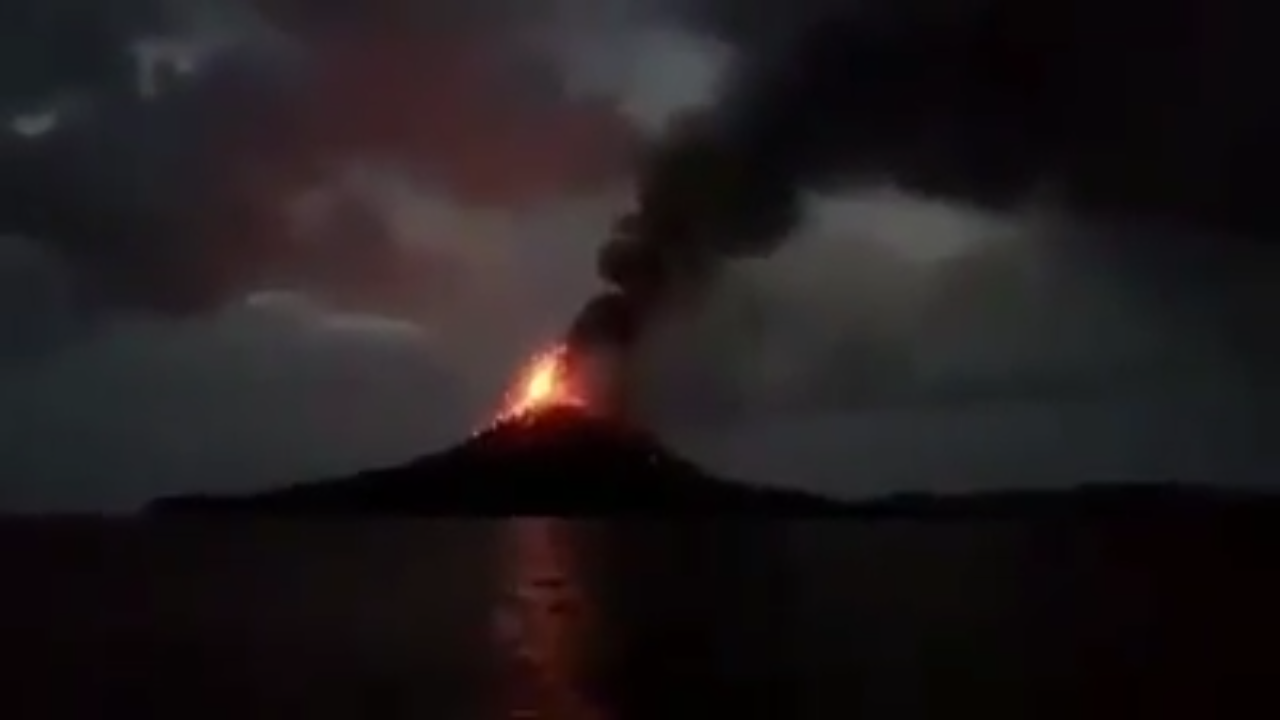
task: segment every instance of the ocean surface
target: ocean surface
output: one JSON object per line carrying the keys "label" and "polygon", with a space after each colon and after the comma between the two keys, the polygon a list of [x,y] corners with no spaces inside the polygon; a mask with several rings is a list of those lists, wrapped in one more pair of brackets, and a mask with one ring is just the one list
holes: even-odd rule
{"label": "ocean surface", "polygon": [[[689,520],[571,521],[551,517],[483,521],[254,523],[10,521],[0,523],[0,567],[7,568],[0,615],[0,717],[11,718],[123,717],[186,718],[377,718],[619,720],[718,715],[741,718],[1160,717],[1176,711],[1231,718],[1227,706],[1273,686],[1280,672],[1260,661],[1280,642],[1274,546],[1193,523],[1177,530],[1140,517],[1112,526],[1102,522],[944,521]],[[1277,702],[1269,691],[1257,693],[1252,709]]]}

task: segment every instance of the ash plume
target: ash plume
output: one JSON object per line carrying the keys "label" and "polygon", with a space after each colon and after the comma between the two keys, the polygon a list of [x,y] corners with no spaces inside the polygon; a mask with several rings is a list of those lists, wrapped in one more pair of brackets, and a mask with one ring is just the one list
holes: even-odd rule
{"label": "ash plume", "polygon": [[890,183],[918,192],[1001,210],[1046,197],[1065,214],[1105,223],[1133,222],[1176,227],[1177,232],[1110,234],[1103,240],[1076,239],[1065,255],[1088,256],[1120,270],[1128,283],[1188,312],[1230,313],[1241,304],[1239,286],[1256,287],[1257,266],[1277,267],[1271,239],[1280,229],[1259,182],[1280,159],[1274,139],[1280,116],[1260,99],[1258,80],[1274,47],[1260,31],[1263,4],[1238,0],[1210,9],[1191,3],[1040,3],[1033,8],[1008,0],[961,3],[840,3],[815,1],[798,5],[737,7],[707,1],[684,9],[689,19],[733,46],[737,59],[722,91],[703,113],[671,126],[643,160],[634,207],[600,254],[600,275],[630,306],[616,333],[627,341],[657,313],[709,288],[723,263],[742,256],[768,254],[784,242],[803,216],[801,198],[811,190]]}

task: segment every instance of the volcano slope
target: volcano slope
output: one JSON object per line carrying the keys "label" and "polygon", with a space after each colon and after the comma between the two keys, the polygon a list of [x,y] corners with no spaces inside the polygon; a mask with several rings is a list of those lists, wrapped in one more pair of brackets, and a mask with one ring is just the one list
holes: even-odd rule
{"label": "volcano slope", "polygon": [[184,496],[158,499],[148,507],[153,513],[242,512],[277,514],[364,514],[393,515],[522,514],[785,510],[822,512],[840,508],[836,502],[797,492],[759,488],[715,478],[672,454],[642,430],[594,417],[571,407],[563,406],[505,421],[446,451],[416,459],[402,466],[366,471],[351,477],[318,481],[249,496],[229,497]]}

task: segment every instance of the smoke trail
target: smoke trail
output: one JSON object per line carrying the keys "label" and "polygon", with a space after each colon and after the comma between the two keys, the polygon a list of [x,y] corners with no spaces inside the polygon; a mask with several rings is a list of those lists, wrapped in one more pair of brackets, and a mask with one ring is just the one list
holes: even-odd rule
{"label": "smoke trail", "polygon": [[[1157,296],[1177,297],[1183,313],[1193,304],[1223,315],[1238,304],[1235,278],[1259,261],[1261,243],[1233,241],[1223,233],[1274,234],[1279,228],[1253,180],[1278,161],[1272,139],[1280,117],[1258,104],[1255,56],[1269,46],[1251,25],[1256,15],[1244,0],[1208,16],[1186,4],[1051,4],[1032,12],[1015,2],[993,1],[936,9],[921,4],[864,3],[854,11],[829,8],[794,13],[773,32],[737,27],[727,15],[707,22],[728,38],[739,56],[724,90],[704,114],[672,128],[651,150],[642,168],[635,206],[600,254],[601,277],[618,290],[617,310],[589,315],[625,318],[611,331],[590,323],[594,333],[626,340],[665,308],[709,287],[726,260],[770,253],[796,228],[802,190],[892,180],[902,187],[998,208],[1013,206],[1046,187],[1067,213],[1109,220],[1143,219],[1181,227],[1178,233],[1136,233],[1118,240],[1077,241],[1076,252],[1121,269],[1126,281]],[[1197,226],[1215,237],[1186,230]]]}
{"label": "smoke trail", "polygon": [[[598,321],[574,323],[591,333],[612,334],[625,344],[663,308],[705,291],[728,259],[771,253],[801,221],[801,193],[836,176],[848,183],[886,168],[904,170],[910,159],[900,135],[914,131],[910,124],[932,122],[933,107],[917,107],[897,95],[910,91],[934,104],[953,80],[951,66],[934,64],[943,45],[953,55],[970,39],[948,27],[921,24],[906,18],[871,18],[860,14],[844,15],[806,26],[782,43],[759,45],[736,63],[719,97],[706,110],[675,125],[652,147],[641,168],[634,211],[623,218],[598,258],[602,278],[618,290],[628,308],[605,313],[589,310],[584,316],[620,318],[612,330]],[[892,72],[890,83],[876,74]]]}

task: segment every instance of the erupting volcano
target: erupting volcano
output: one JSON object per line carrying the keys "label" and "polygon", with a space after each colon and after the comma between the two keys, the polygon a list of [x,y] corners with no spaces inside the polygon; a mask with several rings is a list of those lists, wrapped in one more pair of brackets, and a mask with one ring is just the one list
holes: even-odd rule
{"label": "erupting volcano", "polygon": [[579,513],[710,511],[786,508],[822,510],[836,507],[826,500],[796,492],[756,488],[717,479],[668,451],[657,439],[628,422],[615,398],[625,394],[617,369],[593,356],[619,359],[601,347],[579,344],[581,335],[535,355],[519,373],[492,422],[459,445],[396,467],[369,471],[347,478],[301,484],[275,491],[243,497],[181,497],[160,499],[149,507],[154,512],[241,512],[275,514],[316,514],[436,515],[443,514],[560,515]]}
{"label": "erupting volcano", "polygon": [[447,514],[480,513],[557,515],[624,511],[663,512],[687,510],[714,511],[788,508],[831,511],[837,504],[805,493],[758,488],[717,479],[670,453],[655,437],[637,427],[632,418],[633,366],[645,329],[665,303],[649,291],[663,287],[685,267],[667,268],[665,259],[616,249],[635,246],[629,233],[633,224],[624,222],[614,251],[606,251],[609,267],[650,268],[643,274],[626,276],[653,280],[615,285],[587,301],[561,340],[533,357],[518,373],[490,423],[461,444],[398,467],[367,472],[348,478],[297,485],[277,491],[239,498],[180,497],[157,500],[150,509],[161,512],[241,511],[291,514],[300,513]]}
{"label": "erupting volcano", "polygon": [[[715,479],[671,453],[634,423],[635,367],[648,332],[663,318],[705,295],[714,285],[722,264],[771,246],[790,220],[791,203],[768,203],[782,212],[738,218],[740,208],[762,206],[779,188],[759,173],[747,173],[709,125],[694,124],[655,146],[640,171],[635,208],[619,217],[598,256],[597,271],[605,289],[585,303],[559,342],[534,357],[520,373],[490,424],[461,445],[397,468],[364,473],[353,478],[301,486],[231,502],[218,501],[217,507],[281,511],[358,511],[388,513],[475,512],[562,514],[572,511],[701,509],[715,511],[753,507],[832,508],[827,501],[800,493],[765,490]],[[210,508],[208,500],[180,499],[158,503],[162,510]]]}
{"label": "erupting volcano", "polygon": [[535,355],[518,375],[515,385],[507,394],[495,419],[495,425],[528,420],[540,412],[557,407],[587,408],[587,401],[573,374],[569,345],[561,343]]}

